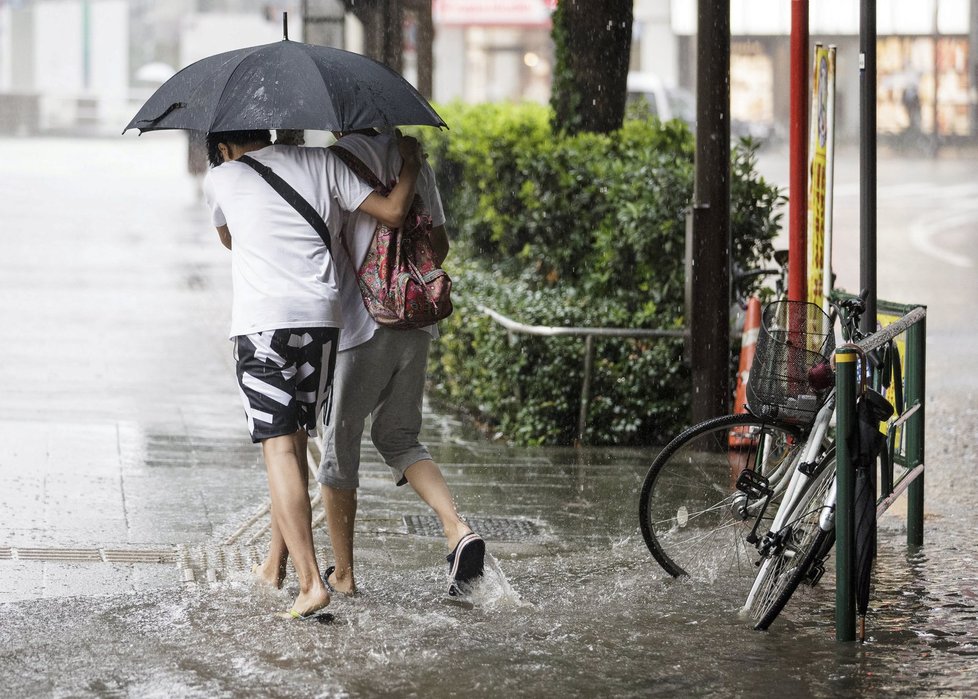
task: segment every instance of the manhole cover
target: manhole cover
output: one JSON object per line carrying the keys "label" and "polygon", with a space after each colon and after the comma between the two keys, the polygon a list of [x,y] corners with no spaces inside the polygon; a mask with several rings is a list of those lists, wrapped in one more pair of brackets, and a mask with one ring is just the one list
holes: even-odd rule
{"label": "manhole cover", "polygon": [[[466,521],[473,530],[487,539],[501,541],[521,541],[526,539],[541,536],[541,526],[533,521],[523,519],[492,517],[467,517]],[[444,535],[439,519],[433,515],[404,515],[403,518],[407,533],[420,536],[433,537],[443,537]]]}

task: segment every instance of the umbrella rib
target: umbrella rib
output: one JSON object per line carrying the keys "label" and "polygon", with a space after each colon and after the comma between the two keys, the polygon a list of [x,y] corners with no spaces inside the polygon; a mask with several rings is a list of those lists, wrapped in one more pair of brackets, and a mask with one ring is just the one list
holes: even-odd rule
{"label": "umbrella rib", "polygon": [[208,132],[210,132],[214,124],[217,113],[223,101],[229,85],[231,85],[234,77],[246,60],[251,58],[255,54],[266,48],[276,44],[266,44],[260,46],[254,47],[254,50],[250,51],[240,59],[229,75],[222,88],[220,96],[215,100],[213,111],[208,122],[209,123]]}
{"label": "umbrella rib", "polygon": [[[323,72],[319,68],[318,63],[308,50],[299,51],[306,61],[312,64],[314,74],[317,74],[322,82],[323,94],[329,94]],[[333,116],[337,125],[337,130],[345,130],[345,125],[341,122],[340,115],[336,113],[336,108],[328,99],[324,101],[324,106],[328,106],[332,108]]]}

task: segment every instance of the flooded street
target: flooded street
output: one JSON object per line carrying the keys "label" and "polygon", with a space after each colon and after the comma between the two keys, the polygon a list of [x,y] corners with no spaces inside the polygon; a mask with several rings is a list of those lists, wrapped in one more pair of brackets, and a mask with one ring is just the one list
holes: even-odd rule
{"label": "flooded street", "polygon": [[[925,552],[907,556],[897,524],[883,527],[867,644],[839,644],[834,641],[832,573],[814,594],[800,594],[769,633],[752,632],[737,616],[742,600],[725,593],[723,582],[667,580],[652,562],[635,528],[632,502],[639,475],[639,463],[618,463],[584,472],[589,481],[612,489],[552,487],[545,494],[554,503],[579,512],[562,517],[553,508],[533,509],[532,496],[507,498],[513,511],[545,513],[546,536],[518,543],[491,542],[495,563],[469,609],[447,598],[436,545],[395,532],[357,532],[369,553],[362,569],[363,597],[334,602],[332,624],[298,623],[271,618],[270,610],[287,608],[290,594],[258,591],[241,569],[222,582],[182,587],[176,583],[141,593],[27,601],[3,606],[3,676],[15,696],[451,696],[456,694],[538,696],[861,696],[972,696],[978,687],[978,643],[975,635],[978,597],[973,531],[955,533],[931,520]],[[472,466],[467,477],[498,476],[502,468]],[[556,465],[531,469],[543,481],[563,470]],[[467,483],[466,498],[485,510],[487,503]]]}
{"label": "flooded street", "polygon": [[[0,139],[6,157],[0,164],[0,343],[7,356],[0,387],[0,685],[10,697],[126,697],[613,696],[968,697],[978,695],[978,378],[975,271],[920,254],[900,237],[913,235],[909,213],[930,205],[905,194],[880,213],[888,248],[880,263],[881,298],[928,304],[926,545],[907,550],[903,498],[880,521],[879,550],[865,645],[835,642],[833,568],[815,589],[801,589],[769,632],[755,632],[737,614],[743,601],[730,583],[707,572],[692,580],[672,580],[655,564],[638,531],[638,490],[656,450],[515,449],[485,441],[435,405],[427,406],[425,435],[465,515],[487,540],[491,559],[486,578],[466,602],[447,596],[445,546],[414,493],[393,487],[374,450],[365,450],[356,534],[359,598],[334,598],[331,623],[279,620],[296,591],[292,572],[282,592],[258,587],[248,571],[268,542],[265,477],[259,454],[246,435],[226,332],[230,300],[228,262],[185,170],[185,144],[180,133],[111,139]],[[978,262],[978,210],[962,203],[944,245]],[[975,161],[928,165],[934,188],[978,174]],[[322,520],[314,528],[322,566],[333,561]],[[919,164],[895,163],[890,173],[924,172]],[[836,220],[852,222],[848,208]]]}

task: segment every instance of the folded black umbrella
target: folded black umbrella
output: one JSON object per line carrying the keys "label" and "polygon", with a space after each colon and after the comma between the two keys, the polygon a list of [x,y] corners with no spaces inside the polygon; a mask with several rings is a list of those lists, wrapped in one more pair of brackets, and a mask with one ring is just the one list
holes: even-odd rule
{"label": "folded black umbrella", "polygon": [[123,131],[135,128],[143,131],[181,129],[207,132],[259,129],[301,129],[345,131],[363,128],[415,125],[447,126],[428,102],[408,81],[385,65],[359,54],[335,48],[283,40],[278,42],[218,54],[193,63],[174,75],[147,100]]}
{"label": "folded black umbrella", "polygon": [[886,398],[868,388],[859,399],[856,407],[855,444],[854,528],[855,548],[855,586],[856,610],[863,622],[860,626],[860,638],[864,640],[864,621],[868,608],[870,593],[872,567],[876,556],[877,532],[876,510],[877,500],[876,472],[877,459],[887,438],[879,430],[880,422],[889,418],[894,409]]}

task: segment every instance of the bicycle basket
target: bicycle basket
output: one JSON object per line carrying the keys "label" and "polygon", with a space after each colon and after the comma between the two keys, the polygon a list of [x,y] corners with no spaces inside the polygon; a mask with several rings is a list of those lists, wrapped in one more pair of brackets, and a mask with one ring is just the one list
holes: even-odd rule
{"label": "bicycle basket", "polygon": [[834,331],[829,317],[819,306],[810,303],[791,301],[778,301],[767,305],[764,310],[746,392],[748,407],[756,415],[794,424],[809,424],[829,394],[832,384],[825,381],[825,365],[829,364],[835,345]]}

